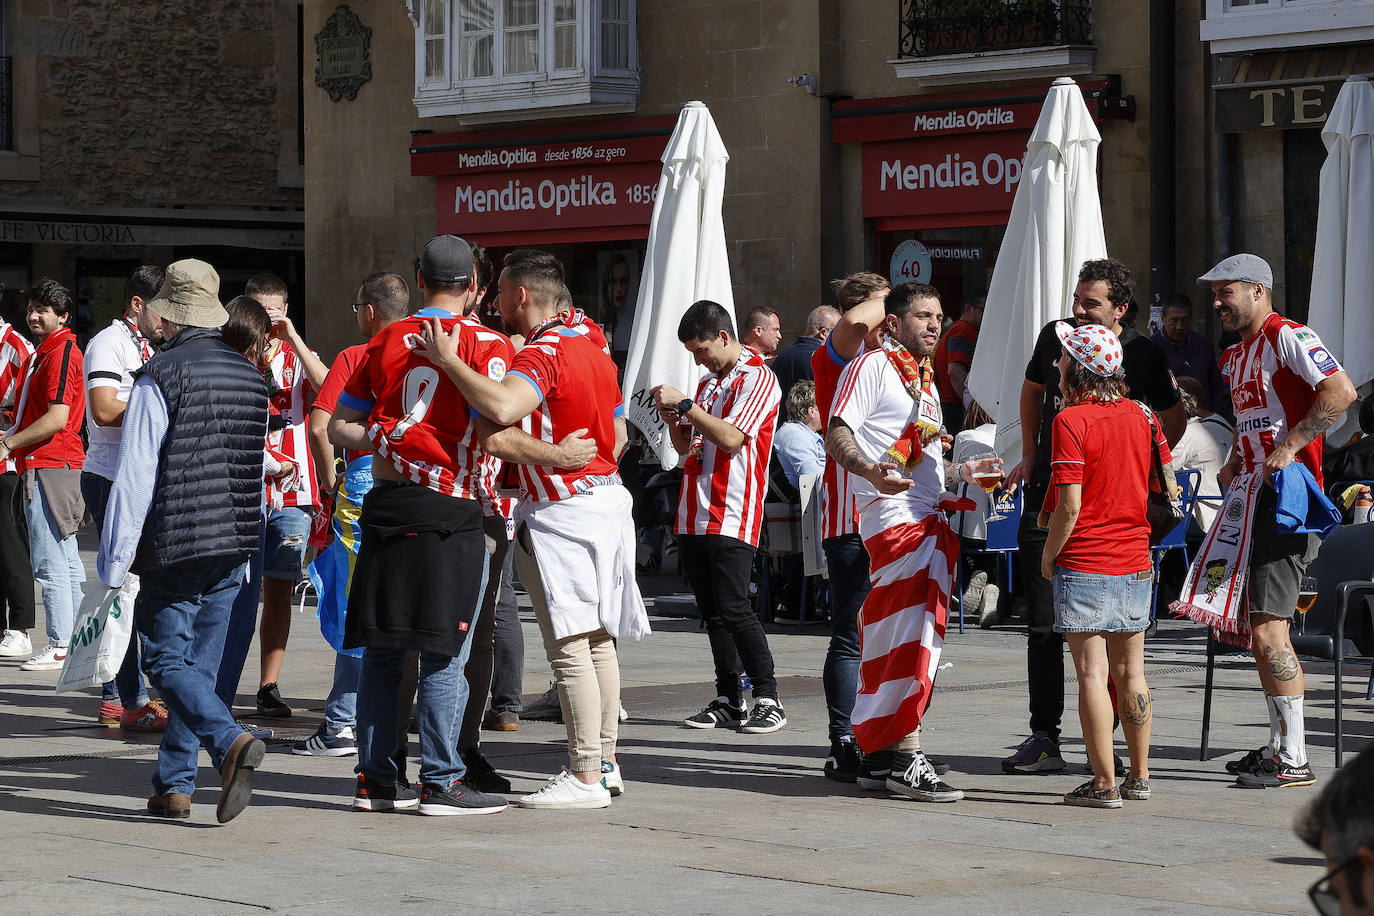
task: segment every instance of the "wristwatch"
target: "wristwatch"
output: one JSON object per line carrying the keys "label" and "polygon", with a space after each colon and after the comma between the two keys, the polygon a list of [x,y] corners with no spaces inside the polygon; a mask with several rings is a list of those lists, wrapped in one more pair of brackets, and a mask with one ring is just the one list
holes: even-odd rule
{"label": "wristwatch", "polygon": [[680,417],[685,417],[690,410],[695,406],[695,402],[690,398],[683,398],[678,404],[676,409]]}

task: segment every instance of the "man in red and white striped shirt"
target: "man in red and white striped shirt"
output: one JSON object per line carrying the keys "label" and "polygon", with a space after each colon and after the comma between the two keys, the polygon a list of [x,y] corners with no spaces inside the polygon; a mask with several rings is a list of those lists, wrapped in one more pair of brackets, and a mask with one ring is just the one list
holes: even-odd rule
{"label": "man in red and white striped shirt", "polygon": [[[0,639],[0,657],[27,657],[31,655],[31,641],[27,633],[36,620],[32,570],[28,543],[16,509],[15,492],[18,480],[14,459],[6,453],[0,475],[0,606],[3,610],[3,635]],[[10,324],[0,318],[0,408],[5,428],[12,427],[21,379],[21,367],[34,351],[33,346]],[[0,294],[5,287],[0,283]]]}
{"label": "man in red and white striped shirt", "polygon": [[[714,660],[717,698],[684,723],[692,727],[739,726],[745,733],[762,734],[778,730],[788,721],[778,698],[773,659],[762,625],[749,604],[748,589],[760,531],[767,473],[781,396],[777,380],[758,353],[745,347],[734,335],[730,314],[718,303],[702,299],[685,310],[677,335],[699,364],[708,370],[692,398],[666,384],[651,390],[677,452],[687,455],[675,528],[681,561],[707,628]],[[751,681],[756,706],[746,714],[739,677],[741,664]]]}
{"label": "man in red and white striped shirt", "polygon": [[[624,786],[616,756],[621,691],[615,638],[639,639],[648,632],[648,620],[634,580],[634,537],[630,495],[621,483],[616,464],[626,440],[617,372],[602,331],[579,310],[559,311],[565,288],[563,266],[548,252],[520,248],[507,255],[498,282],[500,311],[507,327],[527,341],[500,382],[477,373],[454,356],[452,337],[431,324],[423,348],[482,416],[478,426],[484,449],[519,465],[521,488],[514,561],[530,595],[557,684],[568,737],[568,766],[542,789],[519,800],[520,806],[541,809],[607,807]],[[572,461],[552,460],[539,454],[579,441],[592,445],[591,452]]]}
{"label": "man in red and white striped shirt", "polygon": [[262,557],[262,615],[259,629],[260,649],[260,684],[255,704],[261,714],[286,717],[292,713],[277,687],[290,629],[292,590],[303,574],[305,549],[317,496],[317,474],[309,442],[307,393],[321,390],[329,367],[306,345],[287,314],[287,286],[274,274],[260,274],[248,280],[244,293],[260,302],[273,322],[272,338],[262,360],[271,369],[268,390],[271,416],[267,446],[289,458],[300,471],[296,488],[280,491],[280,478],[267,478],[269,508],[265,520],[266,532]]}
{"label": "man in red and white striped shirt", "polygon": [[[825,553],[831,596],[831,635],[822,672],[829,722],[830,751],[823,768],[825,777],[850,784],[858,778],[860,757],[850,720],[856,694],[860,665],[859,611],[870,589],[868,555],[859,534],[851,475],[828,455],[822,480],[822,547]],[[812,355],[811,364],[816,385],[816,401],[823,423],[827,423],[841,374],[852,359],[860,355],[885,317],[883,302],[890,285],[885,277],[863,271],[834,281],[834,292],[842,316],[824,344]],[[863,787],[880,789],[885,786],[886,774],[872,774]]]}

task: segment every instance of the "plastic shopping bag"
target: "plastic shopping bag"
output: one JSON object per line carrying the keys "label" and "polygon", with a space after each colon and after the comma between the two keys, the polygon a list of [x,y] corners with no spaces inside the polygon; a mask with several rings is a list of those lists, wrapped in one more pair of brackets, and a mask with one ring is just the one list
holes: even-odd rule
{"label": "plastic shopping bag", "polygon": [[121,589],[109,588],[97,580],[86,592],[77,615],[66,658],[55,689],[59,693],[100,686],[114,679],[124,659],[133,630],[134,603],[139,589],[139,581],[136,575],[128,574]]}

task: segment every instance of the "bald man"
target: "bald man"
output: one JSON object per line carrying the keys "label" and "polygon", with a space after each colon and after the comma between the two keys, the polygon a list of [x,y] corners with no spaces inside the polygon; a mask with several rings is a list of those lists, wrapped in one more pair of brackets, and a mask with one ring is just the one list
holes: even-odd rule
{"label": "bald man", "polygon": [[785,393],[790,391],[793,385],[799,380],[815,380],[811,365],[811,357],[822,345],[839,320],[841,314],[833,307],[821,305],[808,314],[804,331],[795,342],[782,349],[771,363],[771,367],[778,378],[781,390]]}

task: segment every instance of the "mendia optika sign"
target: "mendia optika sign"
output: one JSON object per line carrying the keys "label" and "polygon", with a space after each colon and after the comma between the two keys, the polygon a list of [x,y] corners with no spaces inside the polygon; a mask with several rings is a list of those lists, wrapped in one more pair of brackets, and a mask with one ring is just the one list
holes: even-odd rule
{"label": "mendia optika sign", "polygon": [[411,149],[412,175],[436,177],[436,229],[488,244],[520,244],[646,238],[662,167],[660,159],[676,121],[675,117],[618,119],[581,125],[577,135],[549,136],[557,128],[533,127],[491,138],[482,132],[415,136]]}
{"label": "mendia optika sign", "polygon": [[[1026,148],[1046,97],[1046,90],[1028,89],[1018,95],[974,93],[846,101],[834,105],[833,138],[838,142],[862,142],[862,196],[864,217],[878,221],[880,228],[923,225],[947,226],[1003,223],[1008,217],[1021,176]],[[1084,84],[1085,93],[1099,90],[1105,83]]]}

